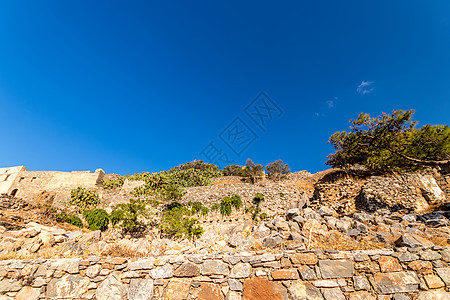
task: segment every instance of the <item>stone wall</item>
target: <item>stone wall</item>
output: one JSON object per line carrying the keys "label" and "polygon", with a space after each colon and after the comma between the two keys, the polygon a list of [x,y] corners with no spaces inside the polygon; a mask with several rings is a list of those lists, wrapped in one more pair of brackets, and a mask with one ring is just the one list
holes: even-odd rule
{"label": "stone wall", "polygon": [[103,178],[104,174],[103,170],[99,169],[94,172],[88,171],[60,172],[56,171],[27,171],[25,167],[15,167],[13,168],[8,168],[0,169],[0,175],[5,177],[3,171],[5,171],[13,175],[8,177],[8,186],[2,186],[0,181],[0,193],[6,193],[10,194],[12,191],[17,189],[15,196],[30,201],[36,201],[44,191],[54,195],[55,204],[69,200],[71,190],[79,186],[92,189],[98,185]]}
{"label": "stone wall", "polygon": [[0,299],[9,299],[188,299],[256,299],[260,300],[297,299],[450,299],[450,248],[435,246],[431,248],[397,248],[393,250],[374,250],[346,252],[315,250],[307,251],[285,250],[279,253],[248,252],[178,255],[129,259],[116,257],[110,258],[93,257],[52,260],[39,259],[9,260],[0,261]]}
{"label": "stone wall", "polygon": [[16,166],[18,167],[0,168],[0,194],[4,194],[2,193],[8,194],[11,189],[11,187],[15,181],[19,173],[26,170],[26,168],[22,166]]}

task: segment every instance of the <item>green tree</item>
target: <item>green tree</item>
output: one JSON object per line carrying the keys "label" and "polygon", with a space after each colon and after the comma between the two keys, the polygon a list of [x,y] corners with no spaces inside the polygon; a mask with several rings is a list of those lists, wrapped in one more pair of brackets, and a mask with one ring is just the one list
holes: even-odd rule
{"label": "green tree", "polygon": [[261,175],[264,170],[264,168],[263,166],[259,164],[255,164],[249,157],[246,162],[246,168],[245,170],[247,175],[254,184]]}
{"label": "green tree", "polygon": [[238,165],[227,165],[222,171],[224,176],[235,176],[246,177],[247,174],[246,173],[242,166]]}
{"label": "green tree", "polygon": [[284,164],[282,160],[281,159],[279,160],[274,161],[276,162],[269,163],[266,167],[267,172],[268,172],[270,177],[275,178],[282,176],[280,175],[285,175],[290,173],[291,172],[289,167],[288,164]]}
{"label": "green tree", "polygon": [[426,166],[441,166],[449,169],[450,163],[450,128],[446,125],[426,125],[416,129],[417,121],[411,121],[414,111],[395,110],[390,114],[383,114],[373,119],[369,114],[360,113],[358,119],[350,121],[352,125],[350,132],[337,132],[331,136],[329,142],[336,148],[336,152],[328,156],[329,160],[325,163],[334,167],[345,168],[357,164],[365,166],[370,171],[382,172],[395,171],[411,171],[420,169]]}
{"label": "green tree", "polygon": [[133,230],[138,227],[145,227],[146,224],[143,221],[144,218],[148,217],[148,210],[144,201],[135,199],[130,199],[129,203],[122,203],[115,206],[112,211],[110,217],[111,222],[113,226],[117,225],[121,228],[127,231]]}

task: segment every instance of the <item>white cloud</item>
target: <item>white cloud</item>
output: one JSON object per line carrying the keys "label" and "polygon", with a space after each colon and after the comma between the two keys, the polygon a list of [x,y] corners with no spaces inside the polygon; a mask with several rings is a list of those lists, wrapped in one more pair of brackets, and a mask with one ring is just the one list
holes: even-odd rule
{"label": "white cloud", "polygon": [[333,100],[328,100],[326,101],[325,101],[328,107],[329,109],[330,107],[330,109],[334,107],[335,103]]}
{"label": "white cloud", "polygon": [[372,81],[362,81],[360,85],[358,85],[357,90],[358,93],[363,95],[371,93],[375,88],[373,86],[374,82]]}

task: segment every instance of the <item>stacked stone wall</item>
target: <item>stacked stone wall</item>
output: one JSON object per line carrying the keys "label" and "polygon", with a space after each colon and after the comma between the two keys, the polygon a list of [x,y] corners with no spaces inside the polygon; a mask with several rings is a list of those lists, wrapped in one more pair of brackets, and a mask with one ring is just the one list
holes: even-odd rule
{"label": "stacked stone wall", "polygon": [[39,259],[9,260],[0,261],[0,299],[168,299],[352,299],[450,299],[450,247],[435,246],[430,248],[403,248],[346,252],[330,250],[315,250],[305,251],[287,250],[277,253],[261,252],[222,253],[178,255],[132,259],[116,257],[110,258],[89,257],[52,260]]}

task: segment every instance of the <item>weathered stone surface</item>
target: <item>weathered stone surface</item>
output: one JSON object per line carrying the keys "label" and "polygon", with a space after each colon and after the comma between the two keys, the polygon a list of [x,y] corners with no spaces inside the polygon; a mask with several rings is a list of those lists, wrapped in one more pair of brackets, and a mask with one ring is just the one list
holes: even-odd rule
{"label": "weathered stone surface", "polygon": [[[362,291],[358,292],[350,293],[349,298],[349,300],[376,300],[375,296],[367,292],[363,292]],[[382,300],[381,298],[380,300]]]}
{"label": "weathered stone surface", "polygon": [[200,268],[198,265],[188,261],[188,262],[183,263],[182,265],[175,270],[174,275],[177,277],[192,277],[199,276],[200,274]]}
{"label": "weathered stone surface", "polygon": [[372,283],[378,293],[385,294],[390,294],[408,292],[414,292],[418,291],[419,281],[418,277],[415,273],[410,271],[405,272],[379,273],[374,275]]}
{"label": "weathered stone surface", "polygon": [[293,264],[312,265],[313,265],[317,264],[318,260],[317,255],[316,255],[313,253],[297,253],[292,255],[291,254],[290,258]]}
{"label": "weathered stone surface", "polygon": [[319,265],[320,271],[322,275],[322,278],[326,279],[339,278],[352,277],[354,273],[354,268],[353,263],[347,260],[320,260]]}
{"label": "weathered stone surface", "polygon": [[202,283],[199,289],[198,300],[206,300],[219,299],[217,300],[223,299],[223,296],[221,291],[218,285],[210,283]]}
{"label": "weathered stone surface", "polygon": [[242,298],[239,292],[233,291],[229,291],[226,296],[225,300],[241,300]]}
{"label": "weathered stone surface", "polygon": [[16,280],[1,280],[0,283],[0,293],[13,292],[19,291],[21,288],[22,287],[20,282]]}
{"label": "weathered stone surface", "polygon": [[276,282],[272,282],[264,278],[258,277],[252,277],[254,278],[244,280],[243,297],[246,300],[283,300],[283,293],[281,284]]}
{"label": "weathered stone surface", "polygon": [[441,259],[441,255],[437,252],[429,250],[425,251],[423,251],[419,253],[420,257],[424,260],[436,260]]}
{"label": "weathered stone surface", "polygon": [[233,278],[246,278],[250,276],[252,268],[250,264],[248,263],[237,263],[232,269],[230,273],[230,277]]}
{"label": "weathered stone surface", "polygon": [[417,297],[416,300],[446,300],[450,299],[450,293],[443,290],[433,290],[435,291],[430,291],[420,292]]}
{"label": "weathered stone surface", "polygon": [[228,284],[231,291],[242,291],[243,286],[241,282],[235,279],[228,279]]}
{"label": "weathered stone surface", "polygon": [[317,276],[314,270],[313,270],[307,266],[301,266],[297,268],[300,274],[300,277],[304,280],[310,280],[317,279]]}
{"label": "weathered stone surface", "polygon": [[445,283],[437,276],[433,274],[427,274],[429,275],[424,275],[424,277],[423,277],[429,289],[435,289],[445,287]]}
{"label": "weathered stone surface", "polygon": [[149,279],[131,279],[131,280],[128,292],[128,300],[148,300],[152,299],[153,295],[153,289],[154,287],[153,280]]}
{"label": "weathered stone surface", "polygon": [[436,272],[439,277],[443,280],[446,286],[450,286],[450,267],[446,267],[448,268],[436,268]]}
{"label": "weathered stone surface", "polygon": [[381,256],[378,260],[378,262],[380,266],[381,272],[393,272],[402,271],[402,268],[397,259],[391,256]]}
{"label": "weathered stone surface", "polygon": [[51,280],[47,286],[47,298],[52,299],[74,298],[78,298],[87,291],[90,281],[86,278],[81,276],[75,275],[70,275],[60,278],[55,278]]}
{"label": "weathered stone surface", "polygon": [[284,241],[283,237],[280,234],[276,233],[277,234],[272,234],[265,238],[264,238],[262,243],[263,247],[268,248],[274,248],[279,245],[283,243]]}
{"label": "weathered stone surface", "polygon": [[295,269],[283,269],[281,270],[273,271],[271,275],[274,280],[291,280],[298,279],[299,277],[298,271]]}
{"label": "weathered stone surface", "polygon": [[228,275],[229,272],[228,265],[219,260],[206,260],[202,265],[202,269],[201,271],[202,275]]}
{"label": "weathered stone surface", "polygon": [[91,266],[86,269],[86,276],[91,277],[89,278],[93,278],[97,276],[98,276],[101,270],[101,265],[97,264],[92,266]]}
{"label": "weathered stone surface", "polygon": [[180,300],[187,299],[190,287],[192,281],[191,279],[183,278],[175,278],[170,280],[166,289],[165,296],[164,300],[165,299],[170,300]]}
{"label": "weathered stone surface", "polygon": [[39,288],[34,288],[29,286],[25,286],[19,291],[15,298],[15,300],[38,300],[41,292],[41,289]]}
{"label": "weathered stone surface", "polygon": [[154,259],[152,258],[141,258],[136,261],[132,262],[129,263],[129,269],[132,270],[149,270],[153,268],[154,268],[154,263],[153,265]]}
{"label": "weathered stone surface", "polygon": [[319,290],[315,287],[309,283],[299,280],[297,280],[293,282],[289,288],[288,291],[291,297],[295,300],[304,300],[308,299],[317,300],[323,299],[323,297]]}
{"label": "weathered stone surface", "polygon": [[345,300],[345,297],[340,289],[341,288],[330,288],[324,290],[323,295],[326,300]]}
{"label": "weathered stone surface", "polygon": [[154,279],[158,279],[169,278],[173,276],[173,271],[171,266],[169,265],[164,265],[151,270],[150,269],[149,275],[150,273],[150,277]]}
{"label": "weathered stone surface", "polygon": [[370,284],[366,277],[364,276],[354,276],[353,279],[353,284],[354,288],[356,291],[363,290],[369,290],[370,288]]}
{"label": "weathered stone surface", "polygon": [[100,284],[96,291],[96,299],[99,300],[120,300],[125,299],[126,295],[126,291],[121,281],[118,280],[114,275],[110,275]]}

